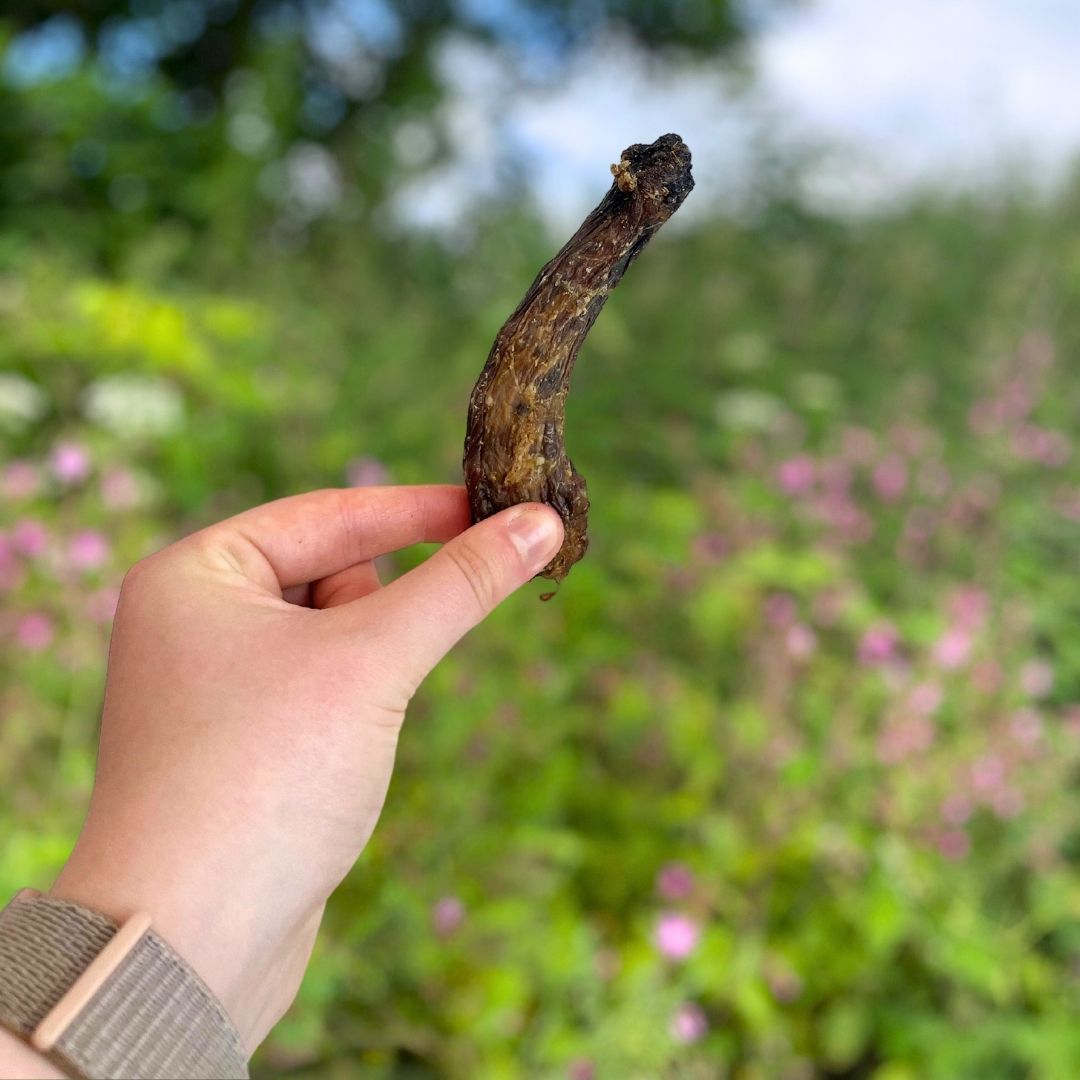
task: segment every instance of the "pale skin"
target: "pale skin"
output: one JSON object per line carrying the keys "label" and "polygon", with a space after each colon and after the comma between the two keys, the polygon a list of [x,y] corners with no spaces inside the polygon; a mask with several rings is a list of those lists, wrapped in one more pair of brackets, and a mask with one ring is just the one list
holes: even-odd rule
{"label": "pale skin", "polygon": [[[462,636],[548,563],[563,543],[562,523],[552,509],[532,503],[514,507],[471,527],[463,487],[430,486],[319,491],[267,504],[193,534],[137,564],[125,579],[111,641],[97,775],[87,819],[72,855],[49,892],[122,920],[137,910],[150,913],[156,930],[187,960],[223,1003],[251,1054],[290,1006],[307,966],[327,899],[353,866],[376,825],[387,791],[406,707],[424,677]],[[64,1077],[50,1062],[0,1028],[0,1076]],[[428,561],[383,588],[372,560],[419,541],[444,544]]]}

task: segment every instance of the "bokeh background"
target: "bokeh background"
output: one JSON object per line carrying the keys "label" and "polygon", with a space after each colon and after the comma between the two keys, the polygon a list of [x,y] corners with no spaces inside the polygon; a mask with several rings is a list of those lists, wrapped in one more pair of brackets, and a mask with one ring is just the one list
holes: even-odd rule
{"label": "bokeh background", "polygon": [[[0,891],[49,882],[73,842],[91,785],[107,637],[123,570],[174,537],[260,501],[324,485],[457,481],[468,394],[496,331],[536,272],[605,189],[622,146],[676,130],[694,151],[698,189],[611,299],[582,352],[570,404],[568,443],[593,495],[592,549],[549,604],[519,593],[435,671],[411,711],[385,816],[363,859],[335,898],[298,1003],[254,1059],[255,1076],[650,1078],[1074,1078],[1080,1074],[1080,559],[1080,463],[1073,439],[1080,397],[1080,112],[1080,22],[1071,3],[649,0],[89,0],[65,5],[8,0],[0,25]],[[400,573],[427,554],[410,550],[387,569]]]}

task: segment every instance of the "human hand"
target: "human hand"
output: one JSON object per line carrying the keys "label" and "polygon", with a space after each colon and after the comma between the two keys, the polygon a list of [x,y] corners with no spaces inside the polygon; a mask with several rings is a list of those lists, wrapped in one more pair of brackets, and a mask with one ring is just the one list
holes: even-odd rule
{"label": "human hand", "polygon": [[[562,523],[552,509],[534,504],[514,507],[471,527],[464,488],[432,486],[319,491],[270,503],[189,536],[139,563],[124,581],[111,642],[97,776],[84,831],[50,893],[122,920],[138,909],[150,913],[156,930],[190,963],[223,1003],[251,1053],[291,1003],[309,959],[326,900],[355,862],[376,824],[386,794],[405,708],[422,679],[458,639],[549,561],[562,543]],[[447,543],[422,565],[382,588],[372,562],[376,556],[423,540]]]}

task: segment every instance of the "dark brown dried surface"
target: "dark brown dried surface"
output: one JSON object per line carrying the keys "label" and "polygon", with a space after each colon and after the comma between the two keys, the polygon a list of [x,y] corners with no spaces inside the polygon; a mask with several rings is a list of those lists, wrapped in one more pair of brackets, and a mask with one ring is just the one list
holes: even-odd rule
{"label": "dark brown dried surface", "polygon": [[679,136],[668,133],[649,145],[636,144],[626,149],[612,169],[615,180],[600,204],[590,213],[573,237],[542,270],[497,336],[470,400],[464,458],[465,477],[474,522],[515,504],[532,501],[548,503],[560,513],[565,526],[564,545],[540,575],[559,583],[586,551],[588,498],[584,478],[574,468],[564,449],[564,414],[572,370],[579,348],[613,288],[659,227],[675,212],[693,187],[690,152]]}

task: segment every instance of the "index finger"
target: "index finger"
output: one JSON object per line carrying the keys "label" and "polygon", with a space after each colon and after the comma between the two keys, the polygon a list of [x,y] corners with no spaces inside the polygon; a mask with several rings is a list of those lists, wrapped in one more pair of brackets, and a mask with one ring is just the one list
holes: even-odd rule
{"label": "index finger", "polygon": [[288,497],[259,506],[212,526],[195,535],[203,542],[225,554],[251,581],[275,592],[327,577],[357,563],[419,542],[445,542],[470,526],[470,514],[465,488],[453,485],[410,486],[327,489]]}

